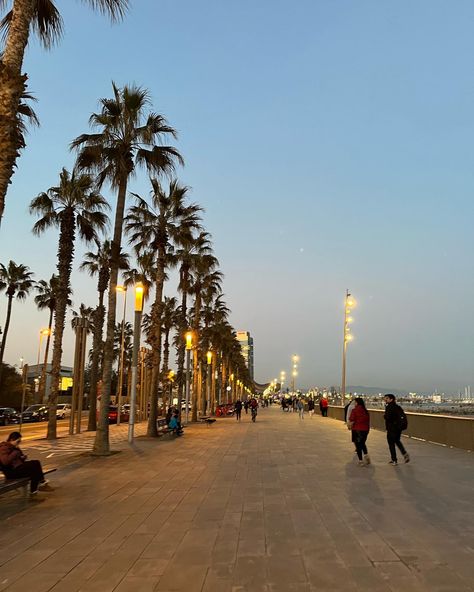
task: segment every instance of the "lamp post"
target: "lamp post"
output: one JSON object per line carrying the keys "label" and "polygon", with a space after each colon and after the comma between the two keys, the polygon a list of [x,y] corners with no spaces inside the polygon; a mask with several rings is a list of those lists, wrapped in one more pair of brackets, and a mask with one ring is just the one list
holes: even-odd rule
{"label": "lamp post", "polygon": [[127,287],[123,285],[116,285],[116,291],[124,294],[123,312],[122,321],[121,344],[120,350],[119,367],[118,385],[117,402],[117,425],[121,424],[120,423],[120,413],[122,398],[123,383],[124,363],[124,355],[125,333],[125,320],[126,314],[127,292]]}
{"label": "lamp post", "polygon": [[298,374],[298,368],[299,356],[295,354],[292,357],[292,362],[293,366],[292,371],[292,392],[294,395],[295,389],[295,379]]}
{"label": "lamp post", "polygon": [[185,334],[185,338],[186,346],[185,345],[186,353],[186,372],[185,395],[185,423],[187,426],[189,419],[189,412],[190,390],[190,364],[191,360],[192,340],[193,335],[191,331],[189,331]]}
{"label": "lamp post", "polygon": [[39,370],[40,364],[40,360],[42,341],[44,336],[48,336],[50,334],[50,330],[48,329],[41,329],[39,333],[39,342],[37,358],[36,372],[38,375],[38,380],[35,379],[35,392],[37,387],[37,392],[39,392],[40,378],[40,374]]}
{"label": "lamp post", "polygon": [[211,390],[211,383],[212,365],[213,355],[212,351],[208,351],[206,355],[207,361],[206,384],[206,409],[205,414],[210,414]]}
{"label": "lamp post", "polygon": [[285,371],[281,371],[280,374],[280,394],[283,395],[283,386],[286,379],[286,373]]}
{"label": "lamp post", "polygon": [[[143,302],[144,288],[142,282],[137,282],[135,285],[135,309],[134,322],[133,345],[132,359],[131,376],[131,386],[130,409],[128,432],[128,442],[132,444],[134,437],[134,431],[136,403],[137,383],[137,372],[139,352],[141,328],[141,320],[143,308]],[[120,415],[120,406],[118,409],[118,418]]]}
{"label": "lamp post", "polygon": [[355,305],[355,301],[348,290],[346,290],[344,317],[343,346],[342,372],[341,389],[341,406],[344,408],[346,383],[346,364],[347,344],[354,339],[350,331],[350,324],[353,320],[350,314],[352,309]]}

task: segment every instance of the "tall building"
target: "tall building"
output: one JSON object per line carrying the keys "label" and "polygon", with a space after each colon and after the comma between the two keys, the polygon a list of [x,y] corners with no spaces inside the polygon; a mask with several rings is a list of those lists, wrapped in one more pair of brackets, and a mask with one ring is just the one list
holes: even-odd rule
{"label": "tall building", "polygon": [[249,371],[250,377],[253,382],[254,378],[254,348],[253,339],[248,331],[237,331],[237,339],[240,345],[242,354],[244,358],[246,364]]}

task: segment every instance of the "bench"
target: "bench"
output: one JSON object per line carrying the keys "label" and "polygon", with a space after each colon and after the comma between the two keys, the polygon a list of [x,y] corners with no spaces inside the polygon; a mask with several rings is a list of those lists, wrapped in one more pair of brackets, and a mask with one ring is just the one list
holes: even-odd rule
{"label": "bench", "polygon": [[199,421],[203,423],[206,423],[208,427],[213,423],[216,422],[216,419],[209,416],[201,416],[200,418],[199,416]]}
{"label": "bench", "polygon": [[[3,482],[0,482],[0,495],[20,488],[26,488],[30,482],[30,478],[26,477],[25,478],[13,479],[9,479],[5,478]],[[46,475],[56,471],[56,468],[51,468],[49,469],[44,469],[43,471],[44,475]]]}
{"label": "bench", "polygon": [[[157,421],[157,430],[159,435],[165,435],[169,434],[176,435],[176,434],[175,430],[169,428],[166,422],[166,418],[159,418]],[[181,426],[182,429],[187,426]]]}

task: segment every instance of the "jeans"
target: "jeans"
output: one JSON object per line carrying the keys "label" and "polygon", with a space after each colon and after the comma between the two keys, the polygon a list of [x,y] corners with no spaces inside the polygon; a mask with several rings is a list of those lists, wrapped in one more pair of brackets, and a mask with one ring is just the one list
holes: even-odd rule
{"label": "jeans", "polygon": [[366,442],[368,435],[368,431],[353,430],[353,440],[356,446],[356,450],[359,460],[362,460],[363,456],[369,454],[366,446]]}
{"label": "jeans", "polygon": [[299,415],[300,419],[304,419],[304,408],[300,409],[299,410]]}
{"label": "jeans", "polygon": [[239,421],[241,420],[241,409],[236,409],[235,412],[236,416],[236,420]]}
{"label": "jeans", "polygon": [[387,432],[387,440],[391,456],[391,460],[397,462],[396,446],[400,451],[404,455],[406,454],[406,450],[401,442],[401,430],[392,429]]}
{"label": "jeans", "polygon": [[31,492],[35,492],[38,488],[39,483],[44,482],[44,477],[40,461],[35,460],[30,461],[25,461],[23,464],[16,468],[6,468],[4,472],[7,479],[13,479],[29,477],[30,479],[30,488]]}

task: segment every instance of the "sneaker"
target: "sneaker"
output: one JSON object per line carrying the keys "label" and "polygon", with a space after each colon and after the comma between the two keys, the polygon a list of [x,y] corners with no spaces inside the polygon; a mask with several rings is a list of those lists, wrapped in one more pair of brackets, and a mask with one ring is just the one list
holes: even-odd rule
{"label": "sneaker", "polygon": [[405,463],[409,463],[410,461],[410,457],[408,453],[403,454]]}
{"label": "sneaker", "polygon": [[30,496],[35,496],[38,492],[38,490],[34,490],[36,491],[30,491]]}
{"label": "sneaker", "polygon": [[363,460],[359,460],[358,462],[358,466],[365,466],[365,464]]}
{"label": "sneaker", "polygon": [[49,483],[49,480],[45,479],[42,481],[41,481],[39,485],[41,486],[46,485]]}
{"label": "sneaker", "polygon": [[364,458],[365,464],[367,465],[371,464],[371,460],[369,456],[370,455],[365,455]]}
{"label": "sneaker", "polygon": [[54,491],[54,488],[50,486],[48,482],[44,483],[41,483],[39,486],[39,490],[41,491],[50,492]]}
{"label": "sneaker", "polygon": [[397,466],[398,464],[398,462],[393,460],[390,460],[388,464],[393,466]]}

